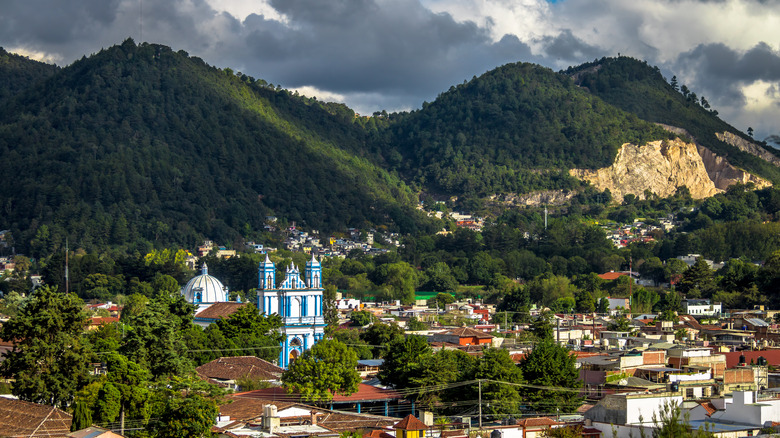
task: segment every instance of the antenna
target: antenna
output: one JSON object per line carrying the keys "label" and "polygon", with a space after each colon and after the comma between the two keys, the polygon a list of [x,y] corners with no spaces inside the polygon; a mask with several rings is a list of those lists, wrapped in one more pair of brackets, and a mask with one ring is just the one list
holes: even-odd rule
{"label": "antenna", "polygon": [[64,273],[66,290],[65,293],[69,293],[69,278],[68,257],[68,251],[69,253],[68,244],[68,238],[66,237],[65,259],[65,275]]}
{"label": "antenna", "polygon": [[144,43],[143,42],[143,26],[142,22],[143,14],[143,0],[139,0],[139,39],[138,44]]}

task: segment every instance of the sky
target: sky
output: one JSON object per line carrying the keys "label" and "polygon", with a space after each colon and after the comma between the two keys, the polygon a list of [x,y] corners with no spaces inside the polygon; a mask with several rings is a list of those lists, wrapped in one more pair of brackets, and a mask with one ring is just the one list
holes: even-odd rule
{"label": "sky", "polygon": [[534,62],[557,71],[605,56],[627,55],[659,67],[667,80],[676,75],[678,82],[706,99],[722,118],[744,132],[752,126],[755,138],[780,145],[780,0],[208,0],[0,0],[0,45],[7,50],[63,66],[131,37],[136,41],[163,44],[201,58],[213,66],[232,69],[306,95],[344,103],[365,116],[377,111],[414,110],[454,85],[510,62]]}

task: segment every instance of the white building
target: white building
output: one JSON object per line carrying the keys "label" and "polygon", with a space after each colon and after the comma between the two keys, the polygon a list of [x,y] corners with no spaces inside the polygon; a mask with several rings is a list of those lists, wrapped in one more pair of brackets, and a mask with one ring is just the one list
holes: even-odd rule
{"label": "white building", "polygon": [[281,331],[284,338],[281,344],[281,349],[278,366],[286,369],[290,363],[323,338],[325,325],[323,311],[323,290],[321,282],[322,274],[321,264],[314,257],[305,265],[305,281],[301,279],[299,269],[294,265],[286,269],[284,281],[277,287],[275,264],[266,256],[265,261],[260,264],[258,272],[259,283],[258,288],[258,304],[259,310],[267,315],[276,314],[281,316],[283,325]]}
{"label": "white building", "polygon": [[182,288],[182,293],[187,302],[197,305],[200,309],[214,303],[229,301],[229,291],[227,287],[223,285],[221,281],[214,277],[208,274],[208,266],[204,263],[202,267],[202,274],[193,278]]}
{"label": "white building", "polygon": [[722,311],[722,307],[721,303],[711,303],[711,301],[707,299],[687,299],[682,301],[683,313],[695,316],[709,316],[718,317]]}

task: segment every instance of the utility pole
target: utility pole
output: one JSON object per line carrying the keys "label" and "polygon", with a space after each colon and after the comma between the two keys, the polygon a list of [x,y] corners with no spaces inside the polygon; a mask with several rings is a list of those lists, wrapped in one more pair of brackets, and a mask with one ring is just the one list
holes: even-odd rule
{"label": "utility pole", "polygon": [[479,428],[481,431],[482,427],[482,395],[481,397],[482,391],[481,392],[482,384],[482,379],[479,379],[478,382],[478,391],[479,397],[478,395],[479,401],[479,414],[478,412],[479,418]]}
{"label": "utility pole", "polygon": [[629,311],[631,307],[632,297],[632,292],[633,288],[632,288],[634,280],[633,281],[632,268],[632,257],[630,254],[629,263],[629,281],[630,279],[629,286]]}

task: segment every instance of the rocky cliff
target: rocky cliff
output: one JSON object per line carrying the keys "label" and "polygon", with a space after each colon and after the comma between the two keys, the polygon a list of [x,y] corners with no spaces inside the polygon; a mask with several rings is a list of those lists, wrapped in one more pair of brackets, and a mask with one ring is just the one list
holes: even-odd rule
{"label": "rocky cliff", "polygon": [[780,166],[780,158],[763,148],[753,142],[744,139],[730,132],[724,132],[722,133],[716,133],[716,137],[720,140],[733,146],[745,152],[749,153],[765,160],[777,166]]}
{"label": "rocky cliff", "polygon": [[704,147],[683,141],[679,139],[651,142],[644,146],[624,144],[619,151],[612,166],[596,170],[571,169],[570,173],[574,176],[587,181],[600,190],[609,189],[615,200],[621,200],[625,194],[634,194],[642,199],[647,190],[661,197],[673,195],[679,187],[686,186],[693,197],[698,199],[712,196],[737,182],[753,182],[758,187],[766,187],[769,182],[732,166],[723,158],[716,155]]}

